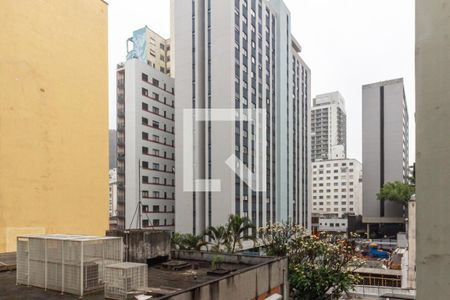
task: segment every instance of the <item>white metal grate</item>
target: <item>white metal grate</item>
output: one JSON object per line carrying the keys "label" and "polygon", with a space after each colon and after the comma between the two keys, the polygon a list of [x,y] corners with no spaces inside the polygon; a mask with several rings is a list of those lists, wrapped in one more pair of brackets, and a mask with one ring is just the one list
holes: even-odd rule
{"label": "white metal grate", "polygon": [[118,237],[100,237],[73,235],[62,235],[53,234],[49,235],[38,235],[22,236],[17,238],[17,284],[33,286],[75,294],[81,296],[90,292],[102,289],[104,285],[104,278],[105,266],[121,262],[123,257],[122,238]]}
{"label": "white metal grate", "polygon": [[106,266],[105,279],[105,298],[110,299],[123,300],[127,299],[129,292],[136,291],[140,289],[148,287],[148,266],[145,264],[125,262],[127,263],[119,263]]}

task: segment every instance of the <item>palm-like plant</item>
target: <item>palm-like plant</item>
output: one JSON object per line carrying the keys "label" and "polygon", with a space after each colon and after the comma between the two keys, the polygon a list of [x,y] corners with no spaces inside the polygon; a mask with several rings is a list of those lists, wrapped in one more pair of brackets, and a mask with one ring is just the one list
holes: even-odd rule
{"label": "palm-like plant", "polygon": [[[247,217],[243,217],[243,218],[238,215],[230,215],[226,227],[227,231],[229,235],[229,239],[227,245],[229,252],[233,253],[240,248],[242,248],[242,242],[246,240],[252,240],[254,243],[256,239],[254,233],[255,226],[252,223]],[[248,234],[248,231],[252,229],[253,233],[250,237]]]}
{"label": "palm-like plant", "polygon": [[201,250],[201,248],[207,244],[203,239],[203,235],[199,235],[185,234],[175,233],[172,237],[172,243],[176,249],[185,250]]}
{"label": "palm-like plant", "polygon": [[228,232],[226,227],[224,226],[218,226],[216,227],[212,226],[210,227],[209,227],[205,234],[205,236],[209,237],[211,241],[210,243],[212,246],[211,250],[215,252],[222,252],[223,250],[223,246],[227,246],[229,239],[229,232]]}

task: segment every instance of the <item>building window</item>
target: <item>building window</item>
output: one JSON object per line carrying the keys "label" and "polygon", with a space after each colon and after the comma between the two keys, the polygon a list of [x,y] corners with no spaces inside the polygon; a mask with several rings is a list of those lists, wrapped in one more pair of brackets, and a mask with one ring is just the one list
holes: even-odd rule
{"label": "building window", "polygon": [[148,125],[148,119],[146,118],[142,118],[142,124],[144,125]]}
{"label": "building window", "polygon": [[148,148],[146,147],[142,147],[142,153],[144,154],[148,154]]}
{"label": "building window", "polygon": [[146,82],[148,82],[148,75],[144,73],[142,73],[142,80]]}
{"label": "building window", "polygon": [[142,103],[142,108],[144,111],[148,111],[148,104],[146,103]]}
{"label": "building window", "polygon": [[142,88],[142,95],[147,96],[148,96],[148,90],[144,88]]}
{"label": "building window", "polygon": [[159,212],[159,205],[153,205],[153,212]]}
{"label": "building window", "polygon": [[159,87],[159,81],[157,79],[153,78],[152,80],[152,84],[158,87]]}
{"label": "building window", "polygon": [[159,219],[154,219],[153,222],[153,226],[159,226],[160,224]]}
{"label": "building window", "polygon": [[146,184],[149,183],[148,178],[149,180],[148,176],[142,176],[142,182]]}

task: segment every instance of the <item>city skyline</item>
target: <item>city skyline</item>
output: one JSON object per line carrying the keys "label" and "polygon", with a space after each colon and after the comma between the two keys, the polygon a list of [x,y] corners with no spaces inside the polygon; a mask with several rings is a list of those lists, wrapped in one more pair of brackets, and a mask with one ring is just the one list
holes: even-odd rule
{"label": "city skyline", "polygon": [[[346,100],[348,150],[347,156],[362,160],[362,145],[361,141],[362,127],[361,115],[362,107],[361,86],[369,83],[403,77],[405,82],[405,90],[411,122],[410,135],[410,162],[415,162],[414,84],[414,4],[404,0],[393,3],[384,0],[380,2],[361,1],[357,3],[345,0],[334,3],[328,0],[310,1],[300,1],[286,0],[285,2],[292,15],[292,32],[298,39],[303,49],[302,55],[312,70],[312,99],[317,95],[338,90]],[[115,65],[126,60],[126,39],[131,37],[133,31],[146,25],[166,38],[170,38],[170,1],[153,0],[149,1],[134,0],[132,5],[114,0],[109,0],[109,127],[115,129]],[[336,51],[330,51],[329,45]],[[389,4],[389,11],[385,8]],[[153,12],[149,18],[149,11]],[[345,72],[344,77],[340,72]],[[320,21],[324,19],[328,22]]]}

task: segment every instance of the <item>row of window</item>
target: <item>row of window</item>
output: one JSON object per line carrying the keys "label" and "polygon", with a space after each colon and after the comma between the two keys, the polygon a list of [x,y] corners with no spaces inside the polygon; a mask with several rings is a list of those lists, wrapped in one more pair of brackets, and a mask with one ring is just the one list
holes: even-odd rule
{"label": "row of window", "polygon": [[[313,190],[313,193],[322,193],[326,192],[329,193],[332,191],[329,189],[325,191],[321,189],[319,190]],[[348,191],[347,190],[346,188],[342,188],[341,191],[342,192],[344,193]],[[354,190],[353,188],[349,188],[349,192],[353,192]],[[339,192],[339,190],[338,189],[334,189],[334,192]]]}
{"label": "row of window", "polygon": [[164,219],[163,223],[161,223],[159,219],[153,219],[150,224],[150,220],[147,219],[142,221],[142,225],[144,228],[149,227],[166,226],[174,226],[175,224],[175,222],[173,218],[171,224],[168,224],[167,219]]}
{"label": "row of window", "polygon": [[173,86],[170,90],[167,89],[167,85],[165,82],[162,87],[161,85],[160,87],[160,83],[158,79],[154,78],[153,77],[151,82],[150,83],[148,75],[144,73],[142,73],[141,77],[143,81],[159,88],[169,93],[174,94],[174,90]]}
{"label": "row of window", "polygon": [[319,224],[322,226],[337,227],[341,227],[339,226],[346,227],[347,227],[347,224],[345,223],[333,223],[323,222],[325,223],[320,222]]}
{"label": "row of window", "polygon": [[142,117],[142,125],[143,125],[157,129],[168,133],[173,134],[175,133],[174,128],[174,126],[171,126],[171,130],[168,130],[166,124],[162,124],[162,126],[161,126],[159,121],[153,120],[151,124],[150,124],[148,119],[144,117]]}
{"label": "row of window", "polygon": [[[149,155],[159,157],[161,158],[174,160],[175,158],[175,154],[173,153],[170,154],[172,155],[167,155],[167,151],[161,151],[158,149],[153,148],[152,151],[153,152],[150,152],[148,147],[142,147],[142,154],[147,155]],[[160,154],[163,153],[163,155]]]}
{"label": "row of window", "polygon": [[143,213],[147,213],[154,212],[154,213],[158,212],[171,213],[175,213],[175,206],[173,205],[171,206],[171,210],[168,211],[166,205],[162,206],[165,208],[161,210],[160,209],[160,205],[154,205],[152,206],[152,210],[150,210],[148,205],[142,205],[142,211]]}
{"label": "row of window", "polygon": [[161,167],[160,163],[157,163],[155,162],[151,164],[151,168],[149,162],[145,161],[143,161],[142,164],[142,168],[145,169],[160,171],[161,171],[169,173],[174,173],[175,168],[173,166],[168,168],[166,164],[165,163],[161,169]]}
{"label": "row of window", "polygon": [[151,182],[148,176],[142,176],[142,183],[147,184],[151,184],[169,186],[175,186],[175,179],[168,180],[167,178],[162,178],[162,181],[161,178],[157,176],[153,176]]}
{"label": "row of window", "polygon": [[168,194],[166,191],[162,192],[158,191],[152,191],[151,196],[148,190],[143,190],[142,193],[142,197],[145,198],[151,198],[163,200],[174,200],[175,198],[175,194],[173,191],[171,194],[171,198],[168,198]]}
{"label": "row of window", "polygon": [[[313,165],[314,170],[316,168],[318,168],[331,167],[331,163],[329,163],[325,164]],[[347,162],[343,162],[341,163],[333,163],[334,168],[335,167],[342,166],[347,166]],[[353,166],[354,164],[353,162],[349,162],[348,164],[349,166]]]}
{"label": "row of window", "polygon": [[167,143],[167,139],[165,136],[162,141],[159,136],[155,134],[153,134],[151,139],[150,140],[150,135],[146,132],[142,132],[142,139],[146,141],[149,141],[154,142],[160,144],[166,145],[172,147],[174,147],[174,141],[173,139],[168,142]]}
{"label": "row of window", "polygon": [[[316,206],[323,206],[324,204],[324,202],[313,202],[313,205]],[[341,205],[347,205],[347,202],[345,201],[341,201]],[[354,205],[354,202],[353,201],[349,201],[348,204],[350,205]],[[333,201],[333,205],[339,205],[339,202],[335,201],[334,203]],[[331,205],[331,202],[326,202],[326,205],[329,206]]]}
{"label": "row of window", "polygon": [[161,103],[171,107],[174,107],[174,101],[172,100],[170,105],[167,101],[167,98],[165,97],[163,97],[163,101],[160,100],[160,96],[158,93],[154,92],[153,91],[151,96],[150,96],[147,88],[142,88],[141,92],[143,96],[145,96],[154,100]]}
{"label": "row of window", "polygon": [[[344,195],[333,195],[334,199],[345,198],[346,198],[346,197],[345,193]],[[313,196],[314,201],[316,199],[324,199],[324,196],[322,195],[318,196]],[[331,195],[326,195],[326,199],[331,199]],[[354,198],[354,196],[355,195],[351,194],[350,193],[349,198]]]}
{"label": "row of window", "polygon": [[[320,211],[324,211],[329,212],[333,211],[334,212],[339,212],[339,208],[334,208],[332,211],[330,207],[329,207],[325,209],[320,207],[320,208],[317,209]],[[346,207],[342,207],[341,210],[343,212],[347,212],[347,211]],[[353,212],[355,208],[351,207],[349,208],[349,212]]]}
{"label": "row of window", "polygon": [[174,115],[172,112],[170,118],[169,115],[166,110],[159,110],[161,109],[155,106],[152,106],[152,108],[153,109],[149,110],[149,106],[147,103],[143,102],[142,105],[142,109],[145,111],[150,112],[159,116],[163,118],[168,119],[172,121],[174,121]]}

